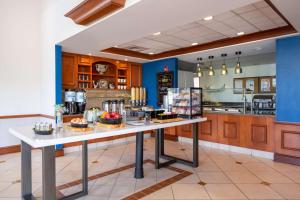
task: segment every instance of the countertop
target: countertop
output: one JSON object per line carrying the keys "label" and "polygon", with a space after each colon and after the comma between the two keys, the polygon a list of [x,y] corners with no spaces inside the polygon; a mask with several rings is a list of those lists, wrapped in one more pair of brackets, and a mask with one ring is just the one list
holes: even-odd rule
{"label": "countertop", "polygon": [[160,124],[156,123],[152,123],[148,125],[139,126],[127,125],[126,123],[125,127],[112,129],[97,127],[91,131],[87,132],[76,132],[69,129],[54,130],[53,134],[49,135],[36,135],[33,130],[31,126],[24,127],[10,128],[9,132],[20,140],[25,142],[34,148],[38,148],[60,144],[83,141],[88,140],[113,136],[123,135],[125,134],[146,131],[177,126],[195,123],[202,122],[208,120],[205,118],[198,118],[196,119],[189,119],[176,122],[164,123]]}
{"label": "countertop", "polygon": [[275,115],[261,114],[254,114],[249,111],[244,114],[244,113],[227,112],[218,111],[204,111],[204,115],[205,113],[212,114],[217,114],[230,115],[234,115],[249,116],[265,117],[274,117],[275,119]]}

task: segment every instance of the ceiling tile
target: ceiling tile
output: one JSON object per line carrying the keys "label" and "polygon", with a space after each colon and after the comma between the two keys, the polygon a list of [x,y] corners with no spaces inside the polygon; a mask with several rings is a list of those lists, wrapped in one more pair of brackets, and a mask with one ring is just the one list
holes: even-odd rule
{"label": "ceiling tile", "polygon": [[236,9],[233,10],[235,13],[240,14],[256,10],[256,7],[253,5],[252,4]]}
{"label": "ceiling tile", "polygon": [[269,5],[263,0],[261,1],[259,1],[253,4],[256,8],[260,8],[269,7]]}
{"label": "ceiling tile", "polygon": [[191,42],[186,41],[176,37],[168,35],[165,35],[161,37],[154,39],[157,41],[162,41],[168,44],[172,45],[176,47],[184,47],[191,44],[189,43]]}
{"label": "ceiling tile", "polygon": [[229,18],[235,17],[236,15],[236,14],[230,11],[222,14],[220,14],[215,16],[214,19],[217,20],[225,20]]}

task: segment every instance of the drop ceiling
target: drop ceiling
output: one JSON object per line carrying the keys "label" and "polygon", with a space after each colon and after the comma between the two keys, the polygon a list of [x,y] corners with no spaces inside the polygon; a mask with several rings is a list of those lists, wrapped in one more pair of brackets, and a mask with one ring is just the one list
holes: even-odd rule
{"label": "drop ceiling", "polygon": [[281,27],[287,26],[288,24],[267,2],[263,0],[213,16],[212,20],[207,21],[203,19],[198,19],[194,21],[178,27],[163,31],[159,34],[154,35],[154,34],[129,42],[117,45],[117,48],[133,51],[146,54],[156,54],[181,48],[190,46],[194,43],[199,45],[211,42],[228,38],[238,37],[237,33],[249,34]]}

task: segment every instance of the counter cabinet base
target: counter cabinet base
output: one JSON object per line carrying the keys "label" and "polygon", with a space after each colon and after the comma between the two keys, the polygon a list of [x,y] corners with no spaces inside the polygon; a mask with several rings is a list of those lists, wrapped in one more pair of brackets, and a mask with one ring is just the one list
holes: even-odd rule
{"label": "counter cabinet base", "polygon": [[[56,200],[56,179],[55,156],[55,146],[42,147],[42,150],[42,199],[45,200]],[[22,141],[21,146],[21,191],[22,199],[27,200],[34,200],[35,198],[32,193],[32,169],[31,150],[31,146],[26,143]],[[72,200],[84,196],[88,194],[88,154],[87,141],[83,141],[82,144],[82,185],[83,191],[66,196],[60,199],[67,200]]]}

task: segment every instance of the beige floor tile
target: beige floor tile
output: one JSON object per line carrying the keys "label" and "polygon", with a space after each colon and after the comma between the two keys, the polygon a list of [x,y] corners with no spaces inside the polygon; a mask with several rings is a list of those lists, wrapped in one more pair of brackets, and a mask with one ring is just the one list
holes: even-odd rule
{"label": "beige floor tile", "polygon": [[244,194],[250,199],[258,199],[263,200],[270,199],[268,200],[275,199],[281,199],[283,198],[279,195],[269,187],[261,184],[237,184],[237,185]]}
{"label": "beige floor tile", "polygon": [[254,171],[253,173],[258,177],[264,181],[271,183],[293,183],[293,181],[287,177],[283,175],[278,172],[274,171]]}
{"label": "beige floor tile", "polygon": [[273,172],[273,168],[272,168],[264,163],[262,162],[249,162],[251,163],[246,163],[242,165],[248,169],[248,170],[253,171],[268,171],[272,170]]}
{"label": "beige floor tile", "polygon": [[198,172],[198,177],[199,175],[200,180],[206,183],[232,183],[230,179],[222,172]]}
{"label": "beige floor tile", "polygon": [[300,172],[292,171],[285,171],[281,173],[285,175],[288,177],[292,180],[297,183],[300,183]]}
{"label": "beige floor tile", "polygon": [[104,198],[109,198],[113,189],[113,186],[111,185],[94,185],[90,191],[89,190],[89,195],[94,196],[100,196]]}
{"label": "beige floor tile", "polygon": [[198,176],[194,174],[193,174],[191,175],[190,175],[176,182],[177,183],[187,184],[190,183],[195,184],[199,183],[200,180]]}
{"label": "beige floor tile", "polygon": [[142,200],[171,200],[175,199],[173,197],[173,195],[171,186],[167,186],[167,187],[161,189],[151,194],[146,196],[147,197],[142,198]]}
{"label": "beige floor tile", "polygon": [[247,199],[234,184],[206,184],[205,187],[211,198],[212,199],[225,199],[230,200],[243,199]]}
{"label": "beige floor tile", "polygon": [[194,170],[198,171],[221,171],[221,170],[213,161],[209,160],[205,160],[204,162],[199,162],[199,166]]}
{"label": "beige floor tile", "polygon": [[156,184],[157,183],[156,178],[148,177],[146,177],[142,179],[138,179],[136,180],[135,191],[136,192],[138,191],[146,188]]}
{"label": "beige floor tile", "polygon": [[224,171],[247,171],[247,169],[242,165],[236,163],[236,161],[232,162],[231,161],[229,162],[219,162],[217,163],[218,167],[222,169]]}
{"label": "beige floor tile", "polygon": [[228,177],[235,183],[260,183],[261,181],[258,177],[249,172],[232,171],[227,171],[225,172]]}
{"label": "beige floor tile", "polygon": [[300,185],[298,184],[271,184],[271,188],[283,197],[287,199],[300,199]]}
{"label": "beige floor tile", "polygon": [[132,185],[129,185],[115,186],[113,189],[110,197],[119,197],[119,198],[127,196],[132,194],[133,192],[134,194],[135,184]]}
{"label": "beige floor tile", "polygon": [[184,200],[193,199],[209,199],[209,197],[203,186],[202,186],[198,184],[173,184],[172,187],[174,198],[175,199],[186,199]]}

